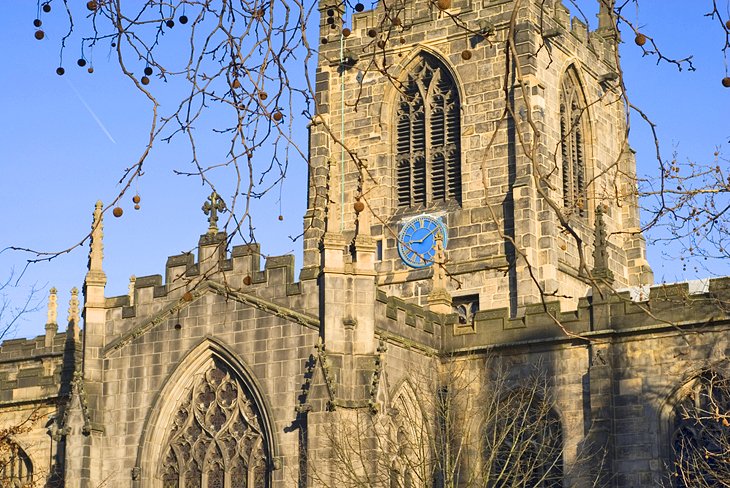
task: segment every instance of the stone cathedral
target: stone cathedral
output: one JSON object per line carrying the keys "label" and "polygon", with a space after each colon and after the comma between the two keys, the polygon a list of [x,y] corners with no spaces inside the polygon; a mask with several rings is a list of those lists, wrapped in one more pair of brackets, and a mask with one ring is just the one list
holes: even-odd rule
{"label": "stone cathedral", "polygon": [[[304,221],[304,262],[296,271],[293,256],[266,257],[258,245],[228,246],[228,235],[216,225],[221,198],[213,193],[204,207],[197,253],[169,256],[162,275],[135,277],[124,296],[106,297],[103,246],[102,204],[93,211],[88,271],[80,292],[50,293],[45,336],[5,341],[0,347],[0,429],[19,425],[2,454],[2,486],[132,487],[136,488],[368,486],[598,486],[650,487],[667,478],[679,439],[702,444],[704,432],[688,429],[678,409],[690,398],[701,398],[708,374],[726,374],[728,314],[717,304],[730,299],[730,279],[655,286],[640,230],[633,153],[626,140],[626,113],[617,84],[619,39],[603,6],[592,32],[558,0],[501,0],[397,1],[390,7],[354,8],[342,33],[343,4],[320,2],[320,54],[316,79],[318,111],[310,125],[308,203]],[[409,464],[416,428],[399,419],[417,410],[424,432],[446,432],[451,413],[430,408],[454,390],[442,373],[455,365],[472,378],[468,388],[474,398],[493,393],[493,363],[500,363],[506,398],[515,398],[536,370],[546,379],[540,398],[551,400],[544,417],[532,413],[534,399],[517,406],[526,422],[552,422],[531,446],[547,446],[557,454],[525,474],[524,465],[539,458],[532,452],[499,458],[480,482],[469,475],[489,458],[488,421],[468,428],[469,445],[454,467],[442,460],[455,454],[428,445],[423,464]],[[348,438],[346,448],[338,444],[337,426],[346,422],[373,427]],[[454,405],[456,423],[463,426],[483,408],[475,403]],[[355,443],[370,446],[355,463]],[[529,430],[507,438],[514,447]],[[496,471],[510,474],[501,481],[489,481]],[[435,465],[424,479],[417,470]]]}

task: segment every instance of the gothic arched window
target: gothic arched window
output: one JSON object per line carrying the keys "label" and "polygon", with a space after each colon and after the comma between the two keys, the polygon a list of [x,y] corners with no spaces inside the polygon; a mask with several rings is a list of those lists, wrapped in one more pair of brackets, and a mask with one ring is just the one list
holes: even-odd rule
{"label": "gothic arched window", "polygon": [[559,418],[552,408],[550,402],[536,394],[533,388],[521,388],[512,392],[504,398],[497,400],[493,406],[501,413],[488,421],[484,434],[485,457],[488,465],[488,485],[497,488],[516,486],[547,488],[558,488],[563,486],[563,443],[562,426]]}
{"label": "gothic arched window", "polygon": [[562,173],[563,202],[565,207],[580,215],[584,215],[586,207],[586,164],[585,160],[586,122],[586,108],[577,73],[574,67],[570,67],[564,75],[561,86],[560,99],[560,122]]}
{"label": "gothic arched window", "polygon": [[269,447],[266,443],[262,418],[250,393],[238,375],[220,362],[214,360],[212,366],[197,379],[186,399],[178,409],[173,419],[163,456],[161,472],[164,488],[226,488],[230,487],[263,488],[268,487]]}
{"label": "gothic arched window", "polygon": [[398,207],[408,207],[442,201],[453,200],[461,204],[460,119],[460,104],[456,84],[448,69],[432,55],[421,53],[402,88],[396,115],[396,174]]}
{"label": "gothic arched window", "polygon": [[727,455],[730,450],[730,381],[716,373],[708,372],[694,380],[682,394],[675,408],[674,433],[672,437],[675,487],[709,487],[720,486],[730,479],[730,460]]}
{"label": "gothic arched window", "polygon": [[0,442],[0,486],[5,487],[28,487],[33,485],[33,470],[31,461],[25,452],[15,443],[7,439]]}

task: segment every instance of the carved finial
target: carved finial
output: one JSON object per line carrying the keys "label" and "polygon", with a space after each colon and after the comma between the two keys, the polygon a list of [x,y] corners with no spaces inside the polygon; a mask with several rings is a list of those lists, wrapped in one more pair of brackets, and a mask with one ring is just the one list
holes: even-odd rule
{"label": "carved finial", "polygon": [[446,280],[447,282],[446,272],[444,266],[446,259],[443,244],[443,237],[440,232],[435,237],[435,253],[433,259],[434,264],[433,281],[433,289],[446,289]]}
{"label": "carved finial", "polygon": [[216,234],[218,231],[217,223],[218,219],[218,212],[223,213],[227,210],[225,203],[220,198],[217,192],[213,191],[202,207],[204,214],[209,216],[208,221],[209,223],[208,234]]}
{"label": "carved finial", "polygon": [[47,324],[57,324],[57,290],[54,286],[49,290],[48,307],[48,315]]}
{"label": "carved finial", "polygon": [[613,273],[609,270],[608,253],[608,244],[605,223],[603,218],[605,210],[604,206],[600,204],[596,206],[595,216],[594,249],[593,253],[594,265],[592,272],[593,277],[601,279],[608,284],[613,283]]}
{"label": "carved finial", "polygon": [[135,294],[135,289],[136,279],[135,275],[131,275],[129,280],[128,291],[129,302],[129,306],[134,306]]}
{"label": "carved finial", "polygon": [[68,319],[69,325],[73,324],[78,325],[80,321],[79,312],[79,307],[78,290],[75,286],[71,291],[71,298],[69,302]]}
{"label": "carved finial", "polygon": [[438,313],[447,314],[452,312],[452,299],[446,288],[447,282],[447,275],[444,265],[446,260],[443,243],[444,236],[439,231],[435,236],[435,247],[432,282],[433,282],[432,290],[428,297],[429,310]]}
{"label": "carved finial", "polygon": [[94,209],[93,216],[92,226],[88,267],[90,271],[102,271],[103,249],[103,205],[101,201],[97,201]]}
{"label": "carved finial", "polygon": [[604,31],[608,31],[615,32],[616,28],[613,17],[613,11],[615,0],[598,0],[599,5],[598,22],[598,29]]}

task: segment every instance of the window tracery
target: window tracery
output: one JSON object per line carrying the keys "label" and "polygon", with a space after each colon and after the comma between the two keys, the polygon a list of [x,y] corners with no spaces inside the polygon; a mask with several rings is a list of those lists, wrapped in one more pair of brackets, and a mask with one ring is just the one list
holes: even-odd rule
{"label": "window tracery", "polygon": [[265,442],[262,418],[247,388],[234,372],[217,360],[194,384],[186,400],[178,409],[173,419],[168,440],[164,452],[161,470],[164,488],[223,488],[234,487],[263,488],[268,486],[268,447]]}
{"label": "window tracery", "polygon": [[563,484],[563,443],[562,426],[559,418],[547,401],[528,388],[513,391],[500,407],[513,414],[496,416],[494,422],[488,426],[484,436],[487,459],[492,460],[489,474],[489,485],[498,488],[513,486],[526,486],[544,488],[561,488]]}
{"label": "window tracery", "polygon": [[403,86],[396,115],[396,177],[398,206],[407,207],[435,202],[451,200],[461,203],[460,122],[460,103],[455,81],[445,66],[433,56],[422,53]]}
{"label": "window tracery", "polygon": [[33,482],[33,468],[30,459],[22,448],[12,441],[5,440],[0,447],[0,486],[16,488],[32,486]]}
{"label": "window tracery", "polygon": [[586,108],[583,98],[578,77],[575,68],[571,67],[565,74],[561,85],[560,102],[560,121],[563,199],[564,206],[580,215],[585,215],[586,199],[586,170],[585,153],[586,133],[584,115]]}
{"label": "window tracery", "polygon": [[678,487],[702,487],[719,486],[721,482],[730,479],[730,461],[726,458],[730,447],[730,380],[709,371],[697,378],[686,391],[675,408],[674,430],[672,440],[674,459],[674,484]]}

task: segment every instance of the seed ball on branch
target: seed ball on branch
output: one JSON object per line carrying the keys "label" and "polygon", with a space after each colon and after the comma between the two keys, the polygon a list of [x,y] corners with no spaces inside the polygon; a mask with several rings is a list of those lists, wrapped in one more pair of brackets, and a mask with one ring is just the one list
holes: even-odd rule
{"label": "seed ball on branch", "polygon": [[97,10],[98,6],[98,5],[97,1],[92,0],[87,2],[86,6],[89,11],[93,11]]}
{"label": "seed ball on branch", "polygon": [[466,49],[462,51],[461,54],[462,59],[467,61],[471,59],[472,57],[472,52],[468,49]]}
{"label": "seed ball on branch", "polygon": [[139,203],[141,199],[139,195],[134,195],[132,199],[133,203],[137,204]]}
{"label": "seed ball on branch", "polygon": [[143,76],[140,80],[141,84],[143,85],[147,85],[150,83],[150,79],[146,76]]}
{"label": "seed ball on branch", "polygon": [[184,25],[185,24],[188,22],[188,17],[185,15],[181,15],[179,18],[179,22]]}
{"label": "seed ball on branch", "polygon": [[39,29],[39,30],[36,31],[34,35],[36,40],[42,40],[44,37],[45,36],[44,31]]}
{"label": "seed ball on branch", "polygon": [[61,76],[65,73],[65,69],[62,67],[58,67],[56,70],[56,74],[60,76]]}
{"label": "seed ball on branch", "polygon": [[730,77],[724,77],[722,80],[722,85],[727,88],[730,88]]}
{"label": "seed ball on branch", "polygon": [[49,3],[45,3],[42,8],[43,12],[48,13],[51,11],[51,6]]}
{"label": "seed ball on branch", "polygon": [[121,217],[123,214],[123,209],[120,207],[115,207],[112,212],[113,216],[117,218]]}
{"label": "seed ball on branch", "polygon": [[259,94],[259,99],[263,101],[267,99],[268,98],[268,94],[264,91],[260,91]]}
{"label": "seed ball on branch", "polygon": [[342,33],[343,37],[347,38],[348,37],[351,35],[351,30],[348,28],[343,28]]}
{"label": "seed ball on branch", "polygon": [[77,61],[77,65],[80,67],[84,67],[87,63],[87,61],[83,58],[79,58]]}
{"label": "seed ball on branch", "polygon": [[278,218],[279,221],[283,221],[284,219],[283,215],[279,215]]}
{"label": "seed ball on branch", "polygon": [[94,68],[90,66],[87,70],[87,72],[91,74],[92,73],[94,72]]}
{"label": "seed ball on branch", "polygon": [[282,120],[283,116],[281,112],[277,111],[273,113],[272,117],[274,121],[278,122]]}
{"label": "seed ball on branch", "polygon": [[354,8],[356,12],[361,12],[365,9],[364,4],[358,2],[355,6]]}
{"label": "seed ball on branch", "polygon": [[446,10],[450,8],[451,8],[451,0],[437,0],[437,7],[441,10]]}
{"label": "seed ball on branch", "polygon": [[151,76],[153,73],[153,71],[151,67],[148,66],[144,68],[144,74],[148,76]]}
{"label": "seed ball on branch", "polygon": [[372,28],[367,31],[367,35],[372,38],[376,37],[377,35],[377,31],[374,29]]}
{"label": "seed ball on branch", "polygon": [[232,87],[232,88],[236,89],[240,88],[241,85],[239,79],[235,77],[231,85]]}
{"label": "seed ball on branch", "polygon": [[33,25],[36,27],[41,27],[42,23],[41,19],[37,19],[37,18],[33,21]]}
{"label": "seed ball on branch", "polygon": [[642,33],[638,33],[635,38],[635,44],[639,46],[643,46],[645,45],[647,41],[647,37],[643,34]]}
{"label": "seed ball on branch", "polygon": [[359,200],[357,200],[353,205],[355,212],[359,214],[360,213],[365,209],[365,206],[363,202]]}
{"label": "seed ball on branch", "polygon": [[725,23],[726,28],[730,30],[730,20],[727,20]]}
{"label": "seed ball on branch", "polygon": [[171,19],[166,21],[166,24],[168,28],[173,28],[175,24],[173,20]]}

